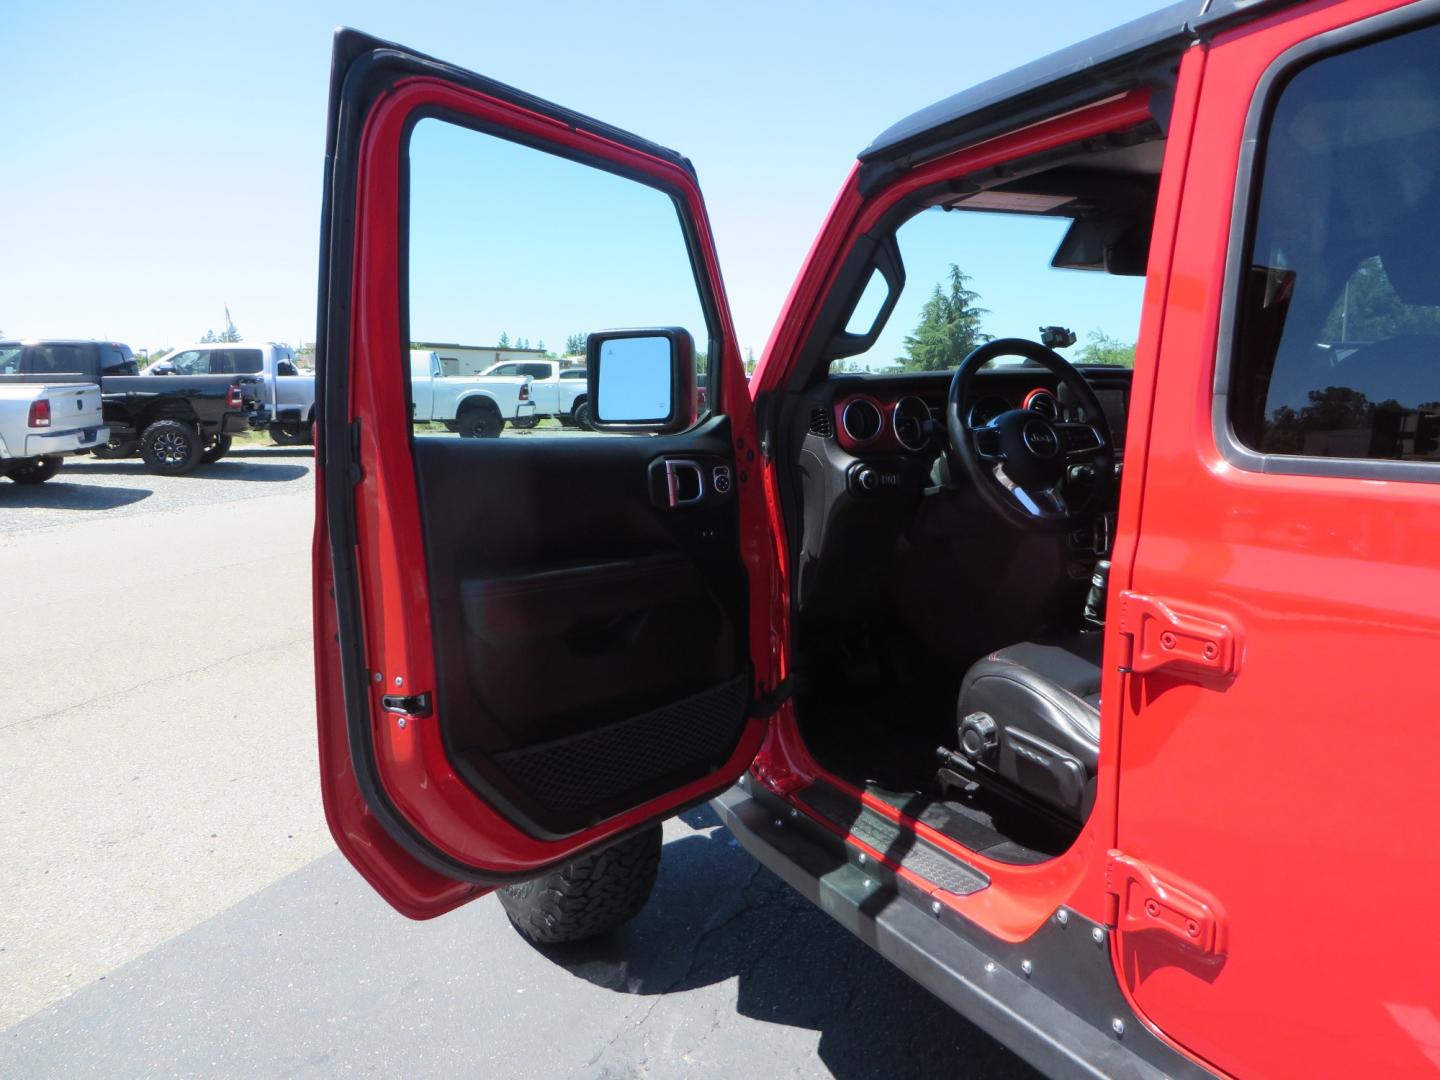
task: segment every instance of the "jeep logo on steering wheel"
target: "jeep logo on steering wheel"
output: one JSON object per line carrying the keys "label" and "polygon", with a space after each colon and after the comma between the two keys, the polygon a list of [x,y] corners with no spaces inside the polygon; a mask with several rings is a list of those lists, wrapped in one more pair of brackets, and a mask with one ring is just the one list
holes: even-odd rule
{"label": "jeep logo on steering wheel", "polygon": [[1043,420],[1038,418],[1027,421],[1022,430],[1022,438],[1027,449],[1037,457],[1046,458],[1055,456],[1059,450],[1059,439],[1053,428]]}

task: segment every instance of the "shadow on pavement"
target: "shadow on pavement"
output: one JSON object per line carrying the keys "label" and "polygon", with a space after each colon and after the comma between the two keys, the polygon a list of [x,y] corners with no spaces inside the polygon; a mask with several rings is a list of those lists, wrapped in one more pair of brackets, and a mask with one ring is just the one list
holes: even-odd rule
{"label": "shadow on pavement", "polygon": [[120,487],[97,487],[71,481],[53,480],[45,484],[29,486],[10,483],[0,483],[0,507],[102,511],[139,502],[153,494],[152,490]]}
{"label": "shadow on pavement", "polygon": [[[670,995],[734,978],[738,979],[737,1009],[743,1017],[819,1031],[818,1057],[836,1078],[881,1077],[1038,1077],[1027,1065],[900,972],[746,854],[723,827],[666,844],[656,889],[643,912],[613,936],[588,943],[539,950],[546,958],[595,985],[623,994]],[[683,816],[696,829],[719,824],[712,810],[703,806]]]}
{"label": "shadow on pavement", "polygon": [[[283,463],[268,464],[261,461],[232,461],[227,458],[210,465],[201,465],[192,472],[178,477],[156,477],[163,480],[198,481],[209,480],[283,482],[300,479],[311,471],[308,466]],[[153,476],[142,462],[111,461],[100,464],[88,464],[70,474],[77,479],[85,475],[133,476],[139,479]]]}
{"label": "shadow on pavement", "polygon": [[243,448],[235,447],[227,454],[226,459],[236,458],[269,459],[287,457],[314,458],[314,450],[313,446],[284,447],[278,446],[248,446]]}

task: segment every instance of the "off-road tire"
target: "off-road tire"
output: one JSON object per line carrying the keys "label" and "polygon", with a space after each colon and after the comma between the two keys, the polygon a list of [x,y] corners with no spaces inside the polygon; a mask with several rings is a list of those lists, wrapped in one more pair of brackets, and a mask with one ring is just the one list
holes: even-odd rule
{"label": "off-road tire", "polygon": [[204,444],[204,449],[201,456],[201,462],[205,464],[212,464],[218,461],[228,453],[232,445],[232,436],[228,434],[222,434],[206,437]]}
{"label": "off-road tire", "polygon": [[582,430],[593,430],[590,420],[590,406],[588,400],[582,400],[574,406],[572,417],[574,425]]}
{"label": "off-road tire", "polygon": [[132,457],[138,452],[139,440],[133,437],[113,437],[105,443],[95,447],[90,451],[93,457],[103,460],[116,460]]}
{"label": "off-road tire", "polygon": [[56,456],[45,456],[10,471],[7,476],[15,483],[25,485],[38,485],[51,479],[61,468],[63,458]]}
{"label": "off-road tire", "polygon": [[192,423],[174,419],[160,419],[145,427],[140,442],[140,456],[149,470],[160,475],[178,476],[190,472],[200,463],[204,448],[204,441]]}
{"label": "off-road tire", "polygon": [[498,410],[493,404],[486,403],[472,406],[461,412],[456,421],[459,433],[462,437],[473,438],[492,438],[499,437],[503,430],[505,423]]}
{"label": "off-road tire", "polygon": [[537,879],[498,890],[497,897],[513,925],[528,941],[540,945],[577,942],[611,932],[640,912],[648,900],[656,879],[661,857],[661,828],[657,825],[600,852],[580,857]]}

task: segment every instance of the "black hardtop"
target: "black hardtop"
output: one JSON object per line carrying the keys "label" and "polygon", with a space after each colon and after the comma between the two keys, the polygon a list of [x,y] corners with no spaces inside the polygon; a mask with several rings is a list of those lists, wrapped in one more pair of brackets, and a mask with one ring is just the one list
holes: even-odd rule
{"label": "black hardtop", "polygon": [[919,110],[885,130],[858,156],[863,164],[862,187],[872,191],[884,176],[954,149],[1150,82],[1169,83],[1164,73],[1184,49],[1216,31],[1294,3],[1300,0],[1182,0],[996,77]]}

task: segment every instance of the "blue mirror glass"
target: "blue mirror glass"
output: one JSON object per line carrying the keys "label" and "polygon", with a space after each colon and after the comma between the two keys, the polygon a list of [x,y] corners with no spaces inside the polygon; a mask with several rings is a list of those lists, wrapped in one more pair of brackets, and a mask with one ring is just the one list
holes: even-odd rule
{"label": "blue mirror glass", "polygon": [[672,343],[670,338],[637,336],[605,340],[601,345],[598,360],[598,393],[597,414],[599,421],[611,423],[659,423],[669,418],[672,408]]}

